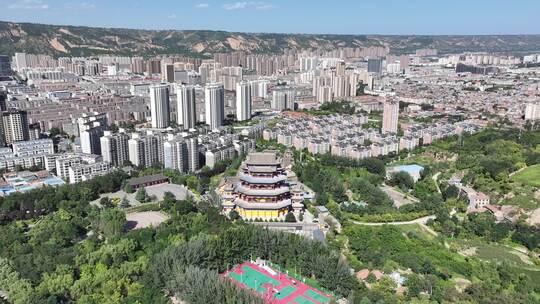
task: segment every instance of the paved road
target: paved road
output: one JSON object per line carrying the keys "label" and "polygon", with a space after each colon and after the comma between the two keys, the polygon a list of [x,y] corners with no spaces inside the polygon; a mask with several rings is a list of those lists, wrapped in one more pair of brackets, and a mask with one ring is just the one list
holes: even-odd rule
{"label": "paved road", "polygon": [[438,193],[442,193],[441,192],[438,182],[438,177],[440,176],[441,172],[438,172],[432,176],[432,178],[434,181],[436,185]]}
{"label": "paved road", "polygon": [[372,226],[393,225],[398,225],[419,224],[426,224],[428,220],[437,218],[434,216],[436,215],[431,215],[408,221],[387,222],[363,222],[352,220],[350,220],[352,223],[360,225]]}
{"label": "paved road", "polygon": [[421,226],[426,231],[434,236],[438,236],[438,233],[426,225],[427,221],[431,219],[435,219],[436,217],[435,215],[431,215],[409,221],[387,222],[374,222],[376,223],[368,222],[362,222],[351,220],[350,220],[353,224],[369,226],[373,226],[394,225],[404,225],[417,224]]}
{"label": "paved road", "polygon": [[398,208],[404,205],[415,203],[419,202],[420,201],[416,198],[410,195],[406,195],[403,193],[387,185],[383,184],[380,188],[393,200],[394,204],[394,206]]}

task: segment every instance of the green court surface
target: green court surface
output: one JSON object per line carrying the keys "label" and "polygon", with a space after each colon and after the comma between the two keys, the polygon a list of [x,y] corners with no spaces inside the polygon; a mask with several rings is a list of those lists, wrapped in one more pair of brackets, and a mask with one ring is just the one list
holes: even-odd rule
{"label": "green court surface", "polygon": [[330,299],[324,296],[319,294],[312,290],[308,290],[303,294],[319,302],[320,303],[326,303],[330,302]]}
{"label": "green court surface", "polygon": [[298,304],[315,304],[315,303],[306,298],[302,296],[299,296],[295,298],[294,302]]}
{"label": "green court surface", "polygon": [[279,293],[274,297],[280,300],[285,298],[293,293],[298,289],[292,286],[287,286],[285,287],[279,291]]}
{"label": "green court surface", "polygon": [[268,283],[274,286],[278,286],[280,283],[276,280],[247,266],[242,267],[243,274],[239,274],[232,272],[228,275],[239,282],[244,284],[251,289],[255,290],[261,293],[265,293],[267,289],[262,286]]}

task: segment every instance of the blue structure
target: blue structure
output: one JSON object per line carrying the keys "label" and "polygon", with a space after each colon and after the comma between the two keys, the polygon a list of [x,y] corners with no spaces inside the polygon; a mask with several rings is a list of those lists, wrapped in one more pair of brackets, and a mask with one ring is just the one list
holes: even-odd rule
{"label": "blue structure", "polygon": [[66,183],[61,179],[52,175],[42,178],[38,177],[37,174],[30,172],[20,172],[18,173],[10,173],[4,174],[3,179],[3,183],[0,184],[0,196],[6,196],[13,193],[18,192],[24,192],[40,188],[47,186],[58,186]]}
{"label": "blue structure", "polygon": [[421,174],[424,169],[425,168],[421,166],[416,164],[412,164],[410,165],[403,165],[391,167],[390,166],[387,170],[387,179],[391,179],[392,175],[398,172],[405,172],[409,174],[413,179],[416,183],[421,177]]}

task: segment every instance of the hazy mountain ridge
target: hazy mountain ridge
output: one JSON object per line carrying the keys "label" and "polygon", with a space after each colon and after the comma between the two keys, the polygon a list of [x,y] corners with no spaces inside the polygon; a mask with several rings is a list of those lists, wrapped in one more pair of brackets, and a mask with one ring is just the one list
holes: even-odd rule
{"label": "hazy mountain ridge", "polygon": [[419,48],[436,48],[443,53],[466,51],[521,52],[540,51],[540,35],[455,36],[396,36],[374,35],[332,35],[251,33],[199,30],[149,30],[48,25],[28,23],[0,22],[0,54],[12,54],[16,52],[41,53],[56,56],[88,56],[100,54],[139,55],[148,56],[156,54],[183,54],[204,57],[216,52],[244,51],[248,53],[275,53],[287,48],[301,49],[316,48],[386,46],[390,47],[393,53],[412,52]]}

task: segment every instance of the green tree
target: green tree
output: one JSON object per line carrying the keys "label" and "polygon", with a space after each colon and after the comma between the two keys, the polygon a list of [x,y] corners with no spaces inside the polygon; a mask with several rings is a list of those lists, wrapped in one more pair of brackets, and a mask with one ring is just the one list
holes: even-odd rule
{"label": "green tree", "polygon": [[377,280],[377,279],[375,275],[371,272],[370,272],[367,277],[366,280],[368,283],[372,284],[378,281]]}
{"label": "green tree", "polygon": [[67,265],[59,265],[53,273],[45,273],[42,278],[41,282],[37,288],[37,292],[43,295],[50,295],[66,299],[69,298],[70,288],[74,285],[75,280],[72,267]]}
{"label": "green tree", "polygon": [[199,182],[196,176],[192,175],[190,175],[186,180],[186,185],[189,189],[193,190],[197,190],[199,185]]}
{"label": "green tree", "polygon": [[424,291],[425,285],[424,279],[419,275],[414,273],[407,277],[407,279],[405,283],[408,289],[408,295],[411,297],[416,297],[420,295],[420,293]]}
{"label": "green tree", "polygon": [[140,187],[135,196],[135,199],[141,203],[144,203],[148,201],[148,196],[146,191],[144,187]]}
{"label": "green tree", "polygon": [[123,187],[124,192],[129,193],[129,194],[134,193],[134,189],[133,188],[129,182],[127,182],[124,187],[124,189]]}
{"label": "green tree", "polygon": [[23,304],[32,303],[33,288],[29,282],[21,278],[19,273],[14,270],[13,264],[8,260],[0,257],[0,291],[6,295],[9,299],[9,301],[15,304]]}
{"label": "green tree", "polygon": [[239,214],[236,210],[233,210],[229,212],[229,217],[232,221],[239,220],[241,218]]}
{"label": "green tree", "polygon": [[408,190],[413,188],[414,186],[414,181],[412,177],[411,177],[409,173],[402,171],[394,173],[388,183],[394,186],[397,186],[403,190]]}
{"label": "green tree", "polygon": [[108,197],[102,197],[99,202],[102,207],[106,208],[110,208],[114,207],[113,203],[111,201]]}
{"label": "green tree", "polygon": [[445,200],[447,200],[451,198],[455,198],[458,197],[459,193],[459,188],[454,185],[449,185],[445,190],[443,194]]}
{"label": "green tree", "polygon": [[124,212],[118,209],[111,208],[113,209],[106,209],[101,211],[99,215],[99,219],[97,225],[98,230],[108,239],[121,235],[123,233],[126,223],[126,217]]}
{"label": "green tree", "polygon": [[453,238],[457,230],[456,224],[451,220],[447,220],[442,223],[442,225],[443,233]]}
{"label": "green tree", "polygon": [[384,293],[389,293],[393,294],[395,289],[397,288],[397,286],[393,279],[386,275],[385,275],[375,284],[374,289],[380,291]]}
{"label": "green tree", "polygon": [[130,205],[129,201],[125,195],[124,195],[121,201],[120,206],[121,208],[126,209],[124,208],[129,208],[130,206]]}
{"label": "green tree", "polygon": [[186,215],[192,212],[196,212],[197,210],[191,198],[187,198],[189,199],[177,201],[177,203],[175,206],[175,210],[177,214],[182,215]]}
{"label": "green tree", "polygon": [[285,222],[295,222],[297,221],[295,216],[294,213],[291,212],[287,213],[287,214],[285,218]]}

